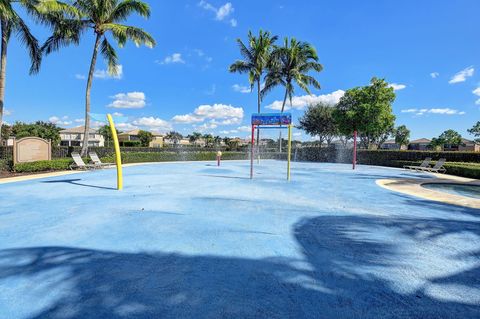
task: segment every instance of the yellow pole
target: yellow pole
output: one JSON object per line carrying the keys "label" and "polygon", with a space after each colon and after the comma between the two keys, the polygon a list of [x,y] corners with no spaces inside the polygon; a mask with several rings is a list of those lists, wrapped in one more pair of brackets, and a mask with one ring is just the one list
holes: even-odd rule
{"label": "yellow pole", "polygon": [[288,127],[288,143],[287,168],[287,180],[290,181],[291,173],[291,149],[292,131],[292,127],[291,123]]}
{"label": "yellow pole", "polygon": [[107,116],[109,123],[114,144],[116,158],[117,174],[117,189],[122,191],[123,187],[123,179],[122,168],[121,155],[119,143],[116,130],[115,127],[112,116],[108,113]]}

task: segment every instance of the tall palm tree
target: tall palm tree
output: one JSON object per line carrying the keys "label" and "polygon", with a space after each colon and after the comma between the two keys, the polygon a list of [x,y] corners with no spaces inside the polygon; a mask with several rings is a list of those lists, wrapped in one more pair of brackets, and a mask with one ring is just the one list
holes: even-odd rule
{"label": "tall palm tree", "polygon": [[[278,36],[273,36],[267,31],[260,30],[258,36],[254,36],[250,30],[248,34],[248,45],[244,44],[241,39],[237,39],[237,42],[240,49],[240,52],[244,60],[238,60],[231,65],[229,69],[231,73],[239,73],[243,74],[247,73],[249,77],[249,81],[251,92],[256,84],[257,88],[257,110],[259,114],[261,111],[261,103],[262,99],[261,88],[261,81],[268,64],[273,45],[278,38]],[[258,148],[260,130],[257,130],[257,146]]]}
{"label": "tall palm tree", "polygon": [[[319,58],[314,47],[306,42],[298,41],[294,38],[289,39],[285,37],[283,46],[276,46],[273,50],[269,63],[266,77],[265,86],[261,93],[263,97],[277,86],[281,86],[285,87],[285,92],[281,110],[282,114],[284,112],[287,99],[288,98],[291,105],[295,89],[294,83],[302,89],[308,94],[311,94],[309,87],[310,85],[320,90],[320,83],[312,76],[308,74],[313,71],[319,72],[323,70],[323,66],[318,62]],[[279,149],[281,153],[282,148],[281,131],[279,137]]]}
{"label": "tall palm tree", "polygon": [[148,4],[138,0],[77,0],[72,5],[74,14],[68,13],[57,17],[54,33],[45,43],[41,48],[47,55],[57,50],[61,47],[71,44],[78,44],[83,33],[88,30],[92,30],[95,38],[87,81],[85,99],[85,126],[82,150],[82,154],[86,154],[88,148],[88,144],[90,125],[90,96],[94,72],[99,51],[108,64],[108,72],[112,75],[118,75],[118,57],[116,51],[109,41],[108,34],[116,41],[119,47],[123,47],[129,39],[137,45],[144,44],[149,47],[155,46],[155,41],[151,35],[140,28],[122,24],[132,13],[136,13],[143,17],[148,18],[150,15],[150,9]]}
{"label": "tall palm tree", "polygon": [[[28,51],[31,61],[30,74],[34,74],[39,71],[41,60],[41,53],[37,39],[32,34],[29,28],[25,22],[21,17],[18,9],[22,7],[39,22],[47,22],[42,13],[54,8],[57,3],[56,1],[42,0],[44,1],[34,0],[0,0],[0,25],[1,29],[0,56],[0,128],[2,127],[6,82],[6,73],[8,46],[12,34],[16,35],[19,42],[25,46]],[[1,129],[0,131],[0,141],[1,139]]]}

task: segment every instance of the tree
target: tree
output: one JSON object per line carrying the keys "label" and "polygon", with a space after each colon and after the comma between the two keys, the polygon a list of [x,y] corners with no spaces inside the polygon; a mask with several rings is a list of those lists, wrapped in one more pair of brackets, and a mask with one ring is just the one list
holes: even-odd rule
{"label": "tree", "polygon": [[392,104],[395,99],[395,94],[393,90],[384,79],[379,79],[374,77],[368,86],[354,88],[347,90],[336,106],[333,115],[341,134],[345,136],[351,136],[355,131],[359,132],[362,146],[366,148],[377,147],[387,139],[393,131],[395,119],[392,109]]}
{"label": "tree", "polygon": [[26,137],[39,137],[47,140],[51,140],[52,145],[56,146],[60,144],[61,139],[59,132],[63,129],[52,123],[49,123],[41,121],[37,121],[37,122],[29,124],[30,123],[16,122],[12,127],[12,134],[16,139],[20,139]]}
{"label": "tree", "polygon": [[445,148],[443,147],[449,148],[458,147],[461,143],[462,145],[462,136],[457,132],[451,129],[445,131],[436,138],[433,138],[431,142],[430,143],[431,146],[435,148]]}
{"label": "tree", "polygon": [[410,134],[410,130],[404,125],[401,125],[395,129],[393,134],[395,138],[395,143],[399,145],[401,149],[402,146],[407,146],[409,143]]}
{"label": "tree", "polygon": [[205,145],[206,147],[210,147],[213,146],[214,142],[214,137],[210,134],[205,134],[201,137],[204,139]]}
{"label": "tree", "polygon": [[250,30],[248,34],[248,45],[244,44],[241,39],[237,39],[237,42],[240,49],[240,52],[244,60],[237,60],[229,68],[230,72],[235,73],[248,74],[250,86],[252,92],[256,83],[257,87],[257,109],[259,114],[261,110],[261,102],[262,98],[261,91],[261,79],[269,61],[272,46],[278,38],[277,36],[273,36],[267,31],[260,30],[258,36],[259,37],[254,36]]}
{"label": "tree", "polygon": [[150,132],[142,130],[141,129],[138,133],[138,137],[141,143],[141,146],[144,147],[149,147],[151,141],[152,142],[154,138],[154,135]]}
{"label": "tree", "polygon": [[1,126],[0,142],[0,146],[3,145],[2,142],[8,140],[12,133],[12,128],[11,126],[4,123]]}
{"label": "tree", "polygon": [[323,103],[319,103],[315,105],[309,106],[303,116],[299,120],[300,124],[298,128],[302,129],[312,136],[318,136],[320,145],[321,148],[323,141],[330,145],[334,137],[338,135],[338,131],[337,127],[333,118],[333,107],[329,105]]}
{"label": "tree", "polygon": [[480,143],[480,121],[479,121],[470,129],[468,129],[468,133],[472,134],[476,138],[475,141],[475,142]]}
{"label": "tree", "polygon": [[[109,146],[113,141],[113,137],[111,133],[111,129],[109,125],[103,125],[105,126],[101,126],[98,130],[98,133],[103,136],[107,146]],[[116,128],[117,134],[120,132]]]}
{"label": "tree", "polygon": [[194,145],[196,145],[198,140],[200,140],[202,136],[202,134],[198,132],[193,132],[192,134],[188,136],[189,140],[189,142],[193,144]]}
{"label": "tree", "polygon": [[220,136],[216,136],[212,139],[214,140],[214,145],[217,146],[217,147],[221,145],[222,139]]}
{"label": "tree", "polygon": [[[323,67],[318,61],[318,56],[315,48],[306,42],[298,41],[294,38],[289,39],[285,37],[283,46],[276,46],[272,51],[265,82],[265,86],[261,93],[265,95],[279,85],[285,87],[285,92],[281,112],[284,112],[287,99],[288,98],[291,105],[294,92],[295,92],[294,85],[295,83],[308,94],[311,94],[309,87],[312,86],[320,90],[320,83],[312,76],[308,73],[314,71],[318,72],[322,71]],[[279,150],[282,151],[281,134],[280,130],[279,139]]]}
{"label": "tree", "polygon": [[59,50],[60,47],[79,43],[81,35],[88,30],[93,30],[95,38],[87,81],[85,99],[85,131],[82,149],[82,155],[86,154],[88,147],[88,143],[90,123],[90,96],[94,72],[99,51],[106,61],[108,65],[108,71],[110,75],[118,75],[119,69],[118,57],[114,47],[110,43],[106,35],[108,32],[117,43],[119,47],[123,47],[129,39],[137,45],[144,44],[149,47],[155,46],[155,41],[152,36],[143,30],[137,27],[120,24],[124,21],[133,13],[137,13],[141,16],[147,18],[151,15],[149,5],[139,0],[83,0],[74,2],[72,11],[76,14],[69,13],[54,15],[55,19],[54,32],[52,36],[48,38],[42,49],[47,55],[55,51]]}
{"label": "tree", "polygon": [[[254,36],[250,30],[248,34],[248,45],[244,44],[241,39],[237,39],[237,41],[241,54],[244,59],[235,61],[229,68],[230,72],[235,73],[248,74],[249,82],[251,91],[253,91],[255,83],[257,87],[257,112],[261,113],[261,103],[263,95],[261,92],[261,81],[263,74],[266,69],[270,59],[270,55],[272,50],[272,46],[278,38],[278,36],[273,36],[267,31],[260,30],[258,36],[259,37]],[[260,139],[260,131],[257,129],[257,147]]]}
{"label": "tree", "polygon": [[166,134],[165,138],[171,141],[173,141],[174,145],[176,146],[181,139],[183,138],[182,134],[179,133],[175,131],[171,131]]}
{"label": "tree", "polygon": [[[30,74],[34,74],[38,72],[40,67],[42,54],[37,40],[32,34],[29,28],[25,22],[21,17],[19,8],[14,7],[14,4],[18,4],[37,21],[45,23],[48,21],[42,13],[57,8],[61,5],[55,1],[43,0],[44,1],[34,0],[0,0],[0,22],[1,32],[0,55],[0,127],[2,127],[4,108],[6,81],[6,71],[8,47],[12,33],[16,36],[20,44],[26,47],[29,54],[31,63]],[[0,130],[0,140],[2,134]]]}

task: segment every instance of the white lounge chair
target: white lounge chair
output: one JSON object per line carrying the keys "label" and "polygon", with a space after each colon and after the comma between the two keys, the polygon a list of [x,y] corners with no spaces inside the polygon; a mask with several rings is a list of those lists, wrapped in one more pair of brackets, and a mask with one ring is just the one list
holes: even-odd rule
{"label": "white lounge chair", "polygon": [[85,163],[82,158],[78,152],[73,152],[72,151],[71,156],[74,162],[74,164],[70,165],[70,169],[74,169],[75,168],[87,170],[90,169],[95,169],[96,167],[96,165],[92,164],[85,164]]}
{"label": "white lounge chair", "polygon": [[433,167],[425,167],[417,170],[433,173],[446,173],[447,170],[446,169],[444,166],[445,162],[446,164],[446,159],[444,158],[440,158],[435,164]]}
{"label": "white lounge chair", "polygon": [[404,169],[413,170],[417,171],[417,170],[429,167],[429,165],[432,159],[431,157],[428,157],[423,160],[423,161],[419,166],[411,165],[407,165],[403,166]]}
{"label": "white lounge chair", "polygon": [[89,156],[94,164],[95,165],[98,167],[102,167],[115,165],[115,163],[102,163],[102,162],[96,152],[89,152]]}

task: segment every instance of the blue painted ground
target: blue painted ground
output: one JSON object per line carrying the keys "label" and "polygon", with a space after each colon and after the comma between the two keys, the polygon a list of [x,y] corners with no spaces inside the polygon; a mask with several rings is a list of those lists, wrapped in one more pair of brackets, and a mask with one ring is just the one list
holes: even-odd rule
{"label": "blue painted ground", "polygon": [[293,163],[292,182],[285,182],[285,162],[262,161],[254,181],[248,180],[248,162],[227,162],[220,168],[206,162],[147,165],[125,168],[125,191],[113,191],[115,170],[107,170],[12,184],[0,185],[0,318],[423,318],[480,318],[480,211],[436,203],[392,192],[377,186],[374,181],[380,178],[413,176],[420,178],[427,176],[391,169],[362,166],[354,173],[347,164]]}

